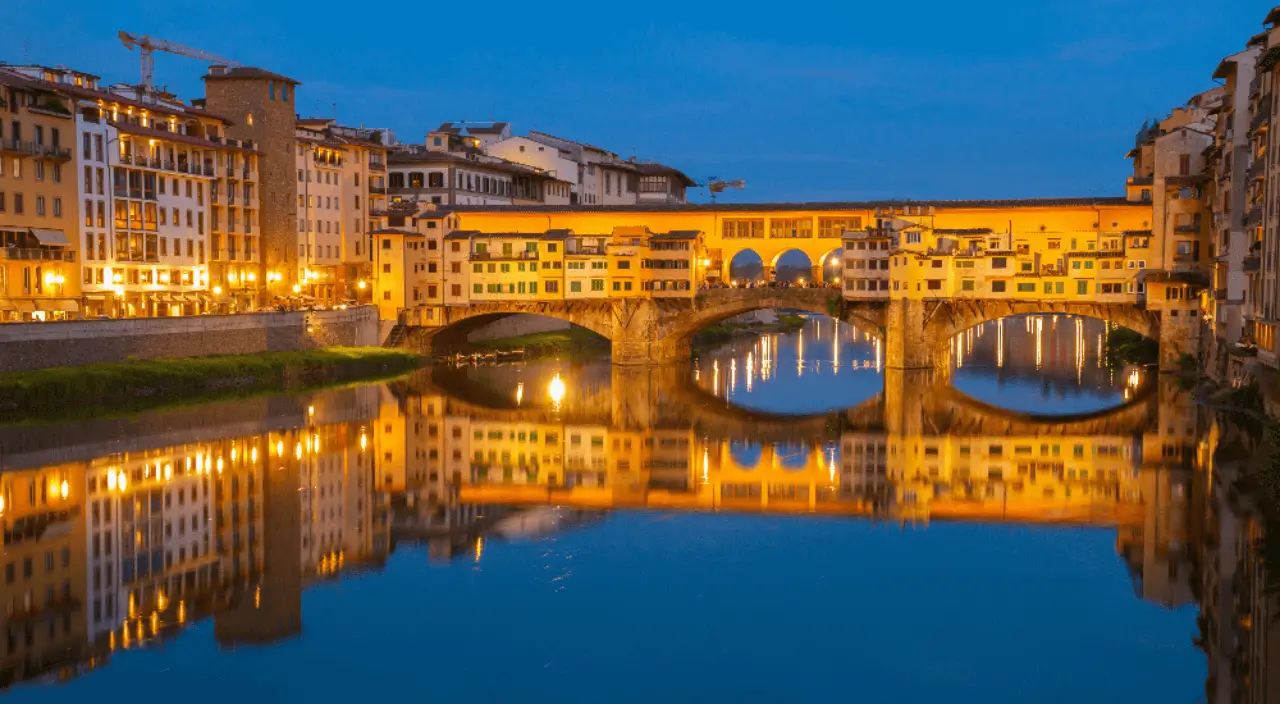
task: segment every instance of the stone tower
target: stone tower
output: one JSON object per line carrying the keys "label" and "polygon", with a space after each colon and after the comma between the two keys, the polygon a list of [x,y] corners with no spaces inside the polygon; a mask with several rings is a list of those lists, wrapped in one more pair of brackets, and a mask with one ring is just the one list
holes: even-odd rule
{"label": "stone tower", "polygon": [[253,140],[258,151],[260,204],[259,223],[261,230],[263,265],[270,281],[265,283],[264,303],[277,295],[291,295],[294,285],[300,284],[297,207],[298,189],[295,155],[295,91],[299,83],[293,79],[257,68],[212,66],[205,77],[206,109],[234,121],[226,130],[228,138]]}

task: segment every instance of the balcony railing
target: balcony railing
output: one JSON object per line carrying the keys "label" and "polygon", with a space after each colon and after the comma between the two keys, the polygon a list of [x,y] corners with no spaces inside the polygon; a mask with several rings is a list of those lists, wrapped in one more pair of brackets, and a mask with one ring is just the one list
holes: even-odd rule
{"label": "balcony railing", "polygon": [[1244,258],[1243,263],[1243,271],[1248,272],[1258,272],[1260,269],[1260,262],[1261,260],[1260,255],[1254,254]]}
{"label": "balcony railing", "polygon": [[1227,288],[1219,288],[1214,291],[1214,296],[1215,300],[1222,301],[1227,299]]}
{"label": "balcony railing", "polygon": [[1269,124],[1272,100],[1271,96],[1261,99],[1257,106],[1255,116],[1251,122],[1250,127],[1250,132],[1255,132],[1265,125]]}
{"label": "balcony railing", "polygon": [[41,148],[41,155],[50,158],[60,160],[69,160],[71,157],[71,149],[52,145],[46,145]]}
{"label": "balcony railing", "polygon": [[40,147],[33,142],[13,139],[0,140],[0,152],[15,154],[26,156],[38,155],[40,152]]}
{"label": "balcony railing", "polygon": [[385,171],[385,163],[380,160],[369,160],[369,168],[372,170],[381,171]]}
{"label": "balcony railing", "polygon": [[1175,226],[1175,232],[1181,234],[1198,234],[1200,231],[1200,227],[1199,223],[1191,223],[1189,224],[1181,224]]}
{"label": "balcony railing", "polygon": [[1151,186],[1155,182],[1153,177],[1148,176],[1146,177],[1131,177],[1129,180],[1129,184],[1135,186]]}
{"label": "balcony railing", "polygon": [[58,249],[5,247],[0,249],[5,259],[27,261],[52,261],[75,262],[75,251]]}
{"label": "balcony railing", "polygon": [[371,184],[369,187],[369,193],[374,194],[385,195],[387,191],[386,186],[377,186]]}

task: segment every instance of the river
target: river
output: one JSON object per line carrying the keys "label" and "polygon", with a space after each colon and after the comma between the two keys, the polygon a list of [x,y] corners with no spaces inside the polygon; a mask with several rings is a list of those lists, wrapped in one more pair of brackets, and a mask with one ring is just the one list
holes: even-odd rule
{"label": "river", "polygon": [[[728,701],[1235,702],[1265,677],[1257,642],[1239,631],[1243,615],[1265,612],[1249,540],[1257,520],[1221,496],[1214,450],[1231,434],[1172,380],[1140,369],[1108,367],[1102,322],[1042,315],[991,323],[953,340],[948,368],[928,373],[887,370],[875,336],[818,316],[796,331],[748,335],[697,353],[690,364],[656,370],[616,368],[605,362],[550,362],[426,370],[401,380],[293,396],[237,400],[64,425],[0,429],[0,513],[5,529],[3,601],[9,611],[0,665],[11,701],[81,701],[166,691],[187,701],[329,699],[382,695],[475,702]],[[1231,674],[1247,660],[1255,670],[1249,680]]]}

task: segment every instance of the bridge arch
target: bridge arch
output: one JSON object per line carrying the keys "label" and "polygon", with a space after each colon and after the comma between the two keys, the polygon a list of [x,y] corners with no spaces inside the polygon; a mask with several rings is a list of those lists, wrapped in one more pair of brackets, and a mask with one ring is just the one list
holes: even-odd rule
{"label": "bridge arch", "polygon": [[838,285],[843,271],[843,262],[841,256],[843,249],[842,247],[835,247],[827,251],[820,256],[814,269],[822,274],[820,280],[826,283],[833,283]]}
{"label": "bridge arch", "polygon": [[438,354],[450,352],[463,348],[468,344],[467,339],[472,332],[492,323],[514,315],[529,315],[563,321],[588,330],[606,340],[611,340],[615,333],[615,326],[607,299],[588,304],[567,306],[533,302],[487,302],[474,303],[468,306],[448,307],[442,309],[443,319],[439,326],[413,329],[410,342],[412,346]]}
{"label": "bridge arch", "polygon": [[754,249],[749,247],[744,247],[733,252],[731,256],[726,260],[726,274],[722,280],[741,284],[753,281],[761,281],[767,278],[764,257]]}
{"label": "bridge arch", "polygon": [[1065,315],[1097,319],[1127,328],[1149,338],[1159,340],[1160,320],[1158,313],[1140,308],[1132,303],[1079,303],[1059,301],[1027,300],[958,300],[936,303],[940,308],[931,315],[929,325],[937,341],[944,344],[954,336],[980,325],[1009,317],[1029,315]]}
{"label": "bridge arch", "polygon": [[[784,281],[779,275],[778,270],[780,266],[785,266],[789,269],[798,268],[808,270],[798,275],[798,283],[809,283],[820,277],[820,269],[812,256],[804,249],[797,246],[777,252],[770,260],[767,271],[772,272],[772,277],[766,277],[771,280]],[[786,266],[783,262],[784,257],[794,259],[802,256],[805,261],[806,265],[795,264]],[[797,281],[796,278],[787,278],[785,281]]]}

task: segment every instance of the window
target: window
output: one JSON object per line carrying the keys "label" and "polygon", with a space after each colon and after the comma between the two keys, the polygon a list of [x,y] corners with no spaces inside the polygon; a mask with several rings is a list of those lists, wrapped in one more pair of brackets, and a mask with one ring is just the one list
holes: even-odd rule
{"label": "window", "polygon": [[848,217],[844,218],[819,218],[819,238],[837,238],[842,236],[843,232],[850,230],[862,230],[862,224],[861,217]]}
{"label": "window", "polygon": [[1089,288],[1089,284],[1088,280],[1077,280],[1077,295],[1087,295]]}
{"label": "window", "polygon": [[1036,291],[1036,287],[1033,282],[1025,283],[1020,281],[1017,285],[1017,292],[1022,293],[1033,293]]}
{"label": "window", "polygon": [[805,238],[812,237],[812,218],[803,218],[791,219],[785,218],[783,219],[770,219],[770,238]]}
{"label": "window", "polygon": [[1006,290],[1006,282],[1001,280],[991,281],[991,288],[992,292],[997,293],[1004,293]]}

